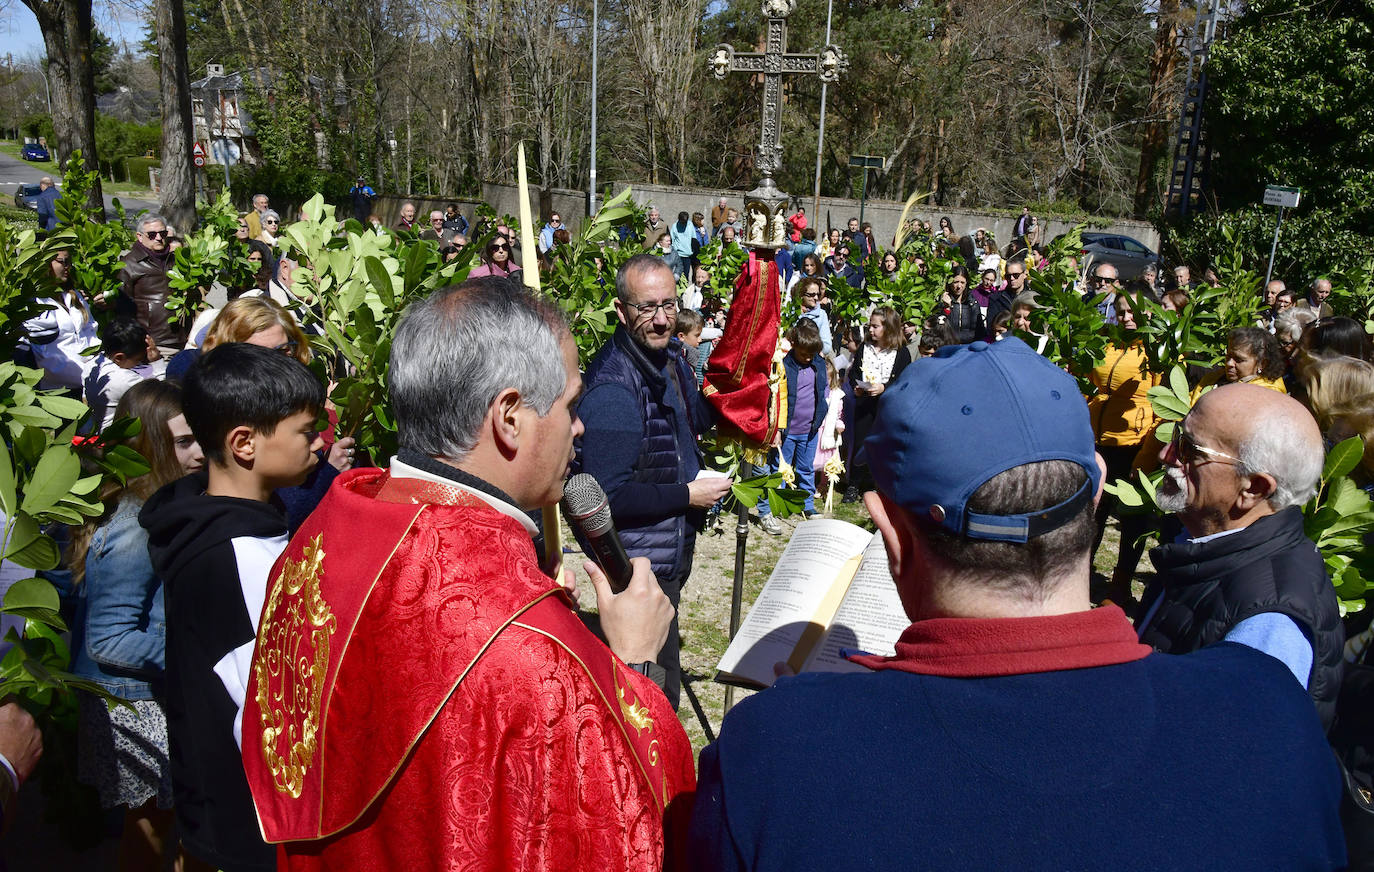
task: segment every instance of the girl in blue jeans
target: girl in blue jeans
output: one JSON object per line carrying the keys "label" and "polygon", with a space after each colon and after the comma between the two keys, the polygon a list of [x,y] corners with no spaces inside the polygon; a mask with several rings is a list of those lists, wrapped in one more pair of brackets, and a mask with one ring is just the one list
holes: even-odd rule
{"label": "girl in blue jeans", "polygon": [[[794,324],[787,336],[791,347],[783,361],[787,390],[788,423],[779,434],[779,444],[772,457],[771,471],[780,469],[780,461],[788,463],[795,472],[797,487],[806,493],[804,511],[808,519],[815,515],[813,466],[819,430],[828,410],[828,376],[826,363],[821,354],[822,345],[820,333],[814,321],[803,317]],[[765,498],[759,505],[760,525],[764,531],[774,535],[781,535],[781,525],[772,515]]]}
{"label": "girl in blue jeans", "polygon": [[164,710],[156,695],[164,666],[165,636],[163,585],[153,572],[145,530],[138,523],[139,509],[156,489],[202,467],[203,455],[181,411],[181,392],[175,384],[148,379],[128,389],[118,404],[116,417],[139,418],[142,429],[126,443],[148,461],[151,471],[101,494],[106,513],[74,532],[68,561],[81,595],[74,627],[72,672],[130,703],[112,710],[92,695],[81,694],[78,753],[78,779],[97,788],[103,808],[127,808],[119,868],[162,869],[162,853],[173,853],[169,749]]}

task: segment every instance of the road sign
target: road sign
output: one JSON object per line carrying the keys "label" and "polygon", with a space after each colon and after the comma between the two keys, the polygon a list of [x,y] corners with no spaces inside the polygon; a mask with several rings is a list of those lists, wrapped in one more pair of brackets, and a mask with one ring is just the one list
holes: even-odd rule
{"label": "road sign", "polygon": [[848,165],[852,167],[882,170],[885,170],[885,158],[881,156],[869,155],[850,155]]}
{"label": "road sign", "polygon": [[241,149],[234,141],[226,138],[212,140],[210,150],[211,154],[218,163],[231,166],[237,164],[241,157]]}
{"label": "road sign", "polygon": [[200,142],[195,142],[193,148],[193,162],[195,166],[199,168],[205,166],[205,152],[203,147]]}
{"label": "road sign", "polygon": [[1266,187],[1263,199],[1264,204],[1270,206],[1277,206],[1285,208],[1294,208],[1299,205],[1300,195],[1300,189],[1293,187],[1271,185]]}

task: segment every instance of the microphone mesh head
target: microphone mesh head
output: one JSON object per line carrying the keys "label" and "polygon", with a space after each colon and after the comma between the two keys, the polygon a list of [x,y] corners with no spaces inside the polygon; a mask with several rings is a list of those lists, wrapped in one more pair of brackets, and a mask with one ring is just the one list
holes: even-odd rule
{"label": "microphone mesh head", "polygon": [[610,527],[612,520],[607,498],[602,488],[593,476],[587,473],[579,473],[572,476],[567,482],[564,489],[563,506],[570,519],[580,522],[583,529],[589,533],[598,533]]}

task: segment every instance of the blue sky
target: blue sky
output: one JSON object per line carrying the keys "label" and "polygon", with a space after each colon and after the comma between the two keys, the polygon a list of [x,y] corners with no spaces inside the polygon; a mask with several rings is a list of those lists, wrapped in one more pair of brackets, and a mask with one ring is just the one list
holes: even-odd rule
{"label": "blue sky", "polygon": [[[11,0],[0,14],[0,53],[11,53],[16,60],[42,57],[45,53],[41,32],[34,14],[19,0]],[[119,45],[121,40],[127,40],[133,49],[142,38],[142,27],[136,15],[126,9],[113,9],[97,0],[94,10],[96,24]]]}
{"label": "blue sky", "polygon": [[4,26],[3,41],[6,45],[6,52],[13,54],[16,59],[44,55],[43,42],[37,21],[27,6],[20,2],[11,2],[4,13],[0,13],[0,26]]}

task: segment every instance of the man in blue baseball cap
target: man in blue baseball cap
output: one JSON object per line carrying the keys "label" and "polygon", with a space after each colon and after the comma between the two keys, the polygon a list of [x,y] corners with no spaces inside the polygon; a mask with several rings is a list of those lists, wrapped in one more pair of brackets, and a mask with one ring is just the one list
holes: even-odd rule
{"label": "man in blue baseball cap", "polygon": [[789,676],[731,710],[717,742],[702,751],[690,849],[697,868],[774,870],[847,869],[1332,869],[1346,860],[1338,816],[1340,776],[1311,705],[1281,662],[1251,648],[1226,642],[1183,656],[1162,655],[1139,643],[1127,617],[1117,606],[1090,607],[1089,581],[1094,509],[1103,478],[1085,403],[1073,379],[1017,339],[948,347],[913,363],[884,394],[866,447],[877,489],[864,500],[886,545],[892,575],[910,624],[892,656],[852,655],[869,672]]}

